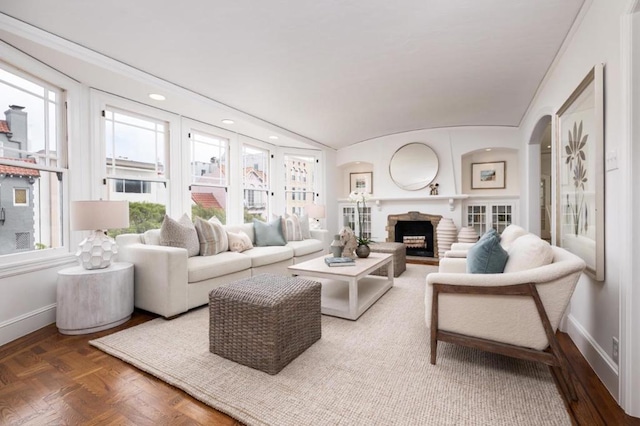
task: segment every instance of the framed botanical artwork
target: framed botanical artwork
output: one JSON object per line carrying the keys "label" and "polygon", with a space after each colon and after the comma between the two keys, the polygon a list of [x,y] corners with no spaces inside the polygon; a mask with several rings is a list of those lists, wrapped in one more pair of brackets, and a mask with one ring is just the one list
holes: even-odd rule
{"label": "framed botanical artwork", "polygon": [[471,189],[502,189],[506,187],[505,175],[506,163],[505,161],[499,161],[497,162],[472,163],[472,169],[471,177],[472,175]]}
{"label": "framed botanical artwork", "polygon": [[604,281],[604,160],[603,156],[604,138],[603,65],[599,64],[594,67],[556,113],[556,175],[557,189],[556,210],[557,214],[556,227],[556,244],[576,254],[586,261],[586,272],[598,281]]}
{"label": "framed botanical artwork", "polygon": [[372,194],[373,189],[372,182],[372,172],[361,172],[359,173],[350,173],[350,192],[355,192]]}

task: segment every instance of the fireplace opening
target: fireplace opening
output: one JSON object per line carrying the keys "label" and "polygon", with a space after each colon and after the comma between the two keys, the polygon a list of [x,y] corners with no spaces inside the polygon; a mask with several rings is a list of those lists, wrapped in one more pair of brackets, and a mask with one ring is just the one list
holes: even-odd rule
{"label": "fireplace opening", "polygon": [[406,251],[407,255],[427,257],[434,257],[434,229],[431,221],[398,221],[395,226],[395,241],[404,243],[407,246]]}

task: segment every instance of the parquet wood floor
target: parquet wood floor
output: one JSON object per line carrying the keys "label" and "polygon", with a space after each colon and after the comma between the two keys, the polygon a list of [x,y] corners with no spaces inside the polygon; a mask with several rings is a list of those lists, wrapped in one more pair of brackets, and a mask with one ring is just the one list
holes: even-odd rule
{"label": "parquet wood floor", "polygon": [[[4,346],[0,347],[0,425],[6,425],[198,425],[240,425],[237,421],[203,404],[181,391],[137,369],[90,346],[87,341],[151,320],[156,316],[137,310],[130,321],[118,327],[98,333],[76,336],[66,336],[58,333],[55,325],[48,326]],[[575,425],[640,425],[640,420],[625,415],[595,375],[570,339],[566,334],[559,333],[560,342],[569,359],[575,375],[579,401],[565,403]]]}

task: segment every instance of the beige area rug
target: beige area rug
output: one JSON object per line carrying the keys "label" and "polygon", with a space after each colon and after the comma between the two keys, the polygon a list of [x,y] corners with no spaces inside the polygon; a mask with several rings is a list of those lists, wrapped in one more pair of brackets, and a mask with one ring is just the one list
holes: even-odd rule
{"label": "beige area rug", "polygon": [[395,286],[355,322],[326,316],[322,317],[322,338],[275,376],[240,365],[210,353],[208,349],[208,308],[199,309],[170,321],[159,319],[95,340],[91,344],[183,390],[199,400],[249,425],[431,425],[454,424],[481,425],[544,425],[571,424],[547,366],[496,355],[445,343],[439,343],[437,365],[430,365],[428,333],[424,320],[425,277],[435,267],[410,264],[405,273],[395,281]]}

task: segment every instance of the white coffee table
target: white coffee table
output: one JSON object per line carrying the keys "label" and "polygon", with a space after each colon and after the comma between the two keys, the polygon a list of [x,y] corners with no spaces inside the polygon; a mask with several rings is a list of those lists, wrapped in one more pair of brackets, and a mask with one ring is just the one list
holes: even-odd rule
{"label": "white coffee table", "polygon": [[[324,256],[287,267],[292,275],[310,277],[322,283],[321,304],[321,310],[322,314],[353,320],[357,319],[384,294],[393,286],[394,280],[393,254],[371,253],[369,257],[363,259],[357,258],[353,266],[330,267],[325,264]],[[387,276],[374,276],[369,274],[387,264]]]}

